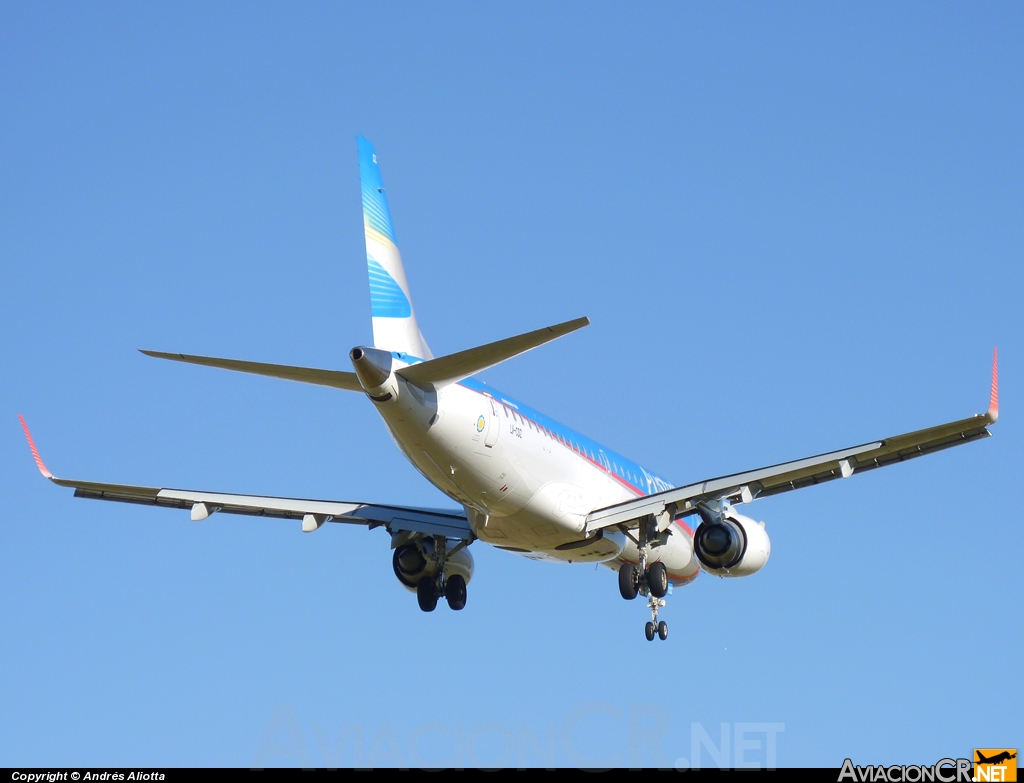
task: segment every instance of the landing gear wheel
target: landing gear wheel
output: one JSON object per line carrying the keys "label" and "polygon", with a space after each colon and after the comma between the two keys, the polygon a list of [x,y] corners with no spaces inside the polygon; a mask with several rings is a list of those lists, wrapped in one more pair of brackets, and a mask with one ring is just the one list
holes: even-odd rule
{"label": "landing gear wheel", "polygon": [[417,600],[420,609],[425,612],[432,612],[436,607],[438,599],[438,594],[435,580],[431,577],[425,577],[420,579],[417,585]]}
{"label": "landing gear wheel", "polygon": [[637,568],[633,564],[625,563],[620,566],[618,573],[618,578],[620,593],[624,599],[629,600],[635,599],[638,593],[639,583]]}
{"label": "landing gear wheel", "polygon": [[648,621],[645,625],[645,635],[648,641],[652,641],[655,636],[655,626],[653,622]]}
{"label": "landing gear wheel", "polygon": [[445,588],[445,596],[449,605],[450,609],[457,611],[461,610],[466,606],[467,598],[466,584],[464,578],[460,575],[455,575],[449,576]]}
{"label": "landing gear wheel", "polygon": [[662,598],[667,594],[668,586],[668,576],[667,569],[663,563],[659,562],[654,562],[649,566],[647,574],[648,585],[651,595],[657,598]]}
{"label": "landing gear wheel", "polygon": [[666,640],[668,635],[668,627],[666,621],[659,621],[657,628],[657,634],[661,640]]}

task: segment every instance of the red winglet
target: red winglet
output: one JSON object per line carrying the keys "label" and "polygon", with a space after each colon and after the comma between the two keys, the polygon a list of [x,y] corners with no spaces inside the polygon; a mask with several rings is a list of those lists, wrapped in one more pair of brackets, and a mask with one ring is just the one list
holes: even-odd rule
{"label": "red winglet", "polygon": [[990,404],[987,415],[993,423],[997,421],[999,413],[998,398],[998,375],[997,350],[998,349],[994,348],[990,400]]}
{"label": "red winglet", "polygon": [[19,413],[18,417],[20,421],[36,464],[43,476],[49,479],[54,477],[46,467],[41,458],[31,435],[23,417]]}

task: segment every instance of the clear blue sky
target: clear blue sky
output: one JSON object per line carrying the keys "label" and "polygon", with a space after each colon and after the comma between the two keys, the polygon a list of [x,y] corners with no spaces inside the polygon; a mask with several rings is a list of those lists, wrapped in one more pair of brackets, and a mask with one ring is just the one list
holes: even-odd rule
{"label": "clear blue sky", "polygon": [[[1022,511],[1017,492],[1022,451],[1024,180],[1024,11],[1019,4],[174,4],[6,4],[0,5],[0,422],[0,465],[5,511],[0,531],[0,765],[535,763],[553,753],[561,764],[672,764],[691,755],[691,739],[748,723],[779,724],[777,764],[926,763],[981,747],[1022,746]],[[467,610],[424,615],[392,575],[387,535],[336,525],[302,536],[297,523],[224,517],[193,525],[184,513],[77,500],[38,477],[15,418],[23,412],[52,471],[69,477],[201,489],[435,505],[446,501],[403,460],[368,401],[349,393],[155,361],[135,352],[146,348],[345,369],[347,350],[371,339],[355,138],[361,132],[376,144],[420,323],[438,355],[586,314],[592,327],[488,372],[484,379],[680,483],[759,466],[948,421],[986,408],[992,345],[1000,346],[1003,416],[992,439],[868,475],[757,502],[748,509],[772,534],[773,558],[759,575],[729,582],[705,575],[668,600],[669,643],[645,642],[643,605],[621,601],[610,571],[533,563],[479,544]]]}

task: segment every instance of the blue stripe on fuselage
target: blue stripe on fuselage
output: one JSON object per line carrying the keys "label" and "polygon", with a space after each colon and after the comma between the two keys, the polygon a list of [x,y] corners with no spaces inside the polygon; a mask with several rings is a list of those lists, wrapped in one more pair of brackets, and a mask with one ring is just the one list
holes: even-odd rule
{"label": "blue stripe on fuselage", "polygon": [[[581,455],[597,466],[607,469],[610,475],[627,484],[642,495],[650,494],[672,488],[672,484],[645,469],[637,463],[558,422],[474,378],[468,378],[457,383],[466,389],[489,396],[515,410],[520,415],[560,438],[570,449],[569,442],[577,445],[587,453]],[[422,363],[422,359],[403,353],[394,353],[393,356],[411,364]],[[619,472],[605,467],[599,458],[602,451],[611,465],[618,466]]]}
{"label": "blue stripe on fuselage", "polygon": [[645,495],[672,488],[672,484],[645,469],[637,463],[520,402],[474,378],[468,378],[458,383],[463,387],[489,396],[513,409],[522,416],[566,441],[577,445],[586,452],[583,456],[599,467],[605,467],[599,458],[602,451],[611,465],[617,465],[626,476],[610,468],[609,473],[628,484],[636,490]]}

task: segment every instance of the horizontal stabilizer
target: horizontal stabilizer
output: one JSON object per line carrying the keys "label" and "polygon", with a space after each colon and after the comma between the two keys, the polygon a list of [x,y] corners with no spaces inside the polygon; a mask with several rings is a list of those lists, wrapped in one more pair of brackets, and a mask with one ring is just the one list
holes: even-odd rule
{"label": "horizontal stabilizer", "polygon": [[326,386],[353,391],[363,391],[355,374],[348,372],[243,361],[237,360],[141,350],[141,353],[152,357],[242,372],[289,380]]}
{"label": "horizontal stabilizer", "polygon": [[398,370],[397,374],[416,386],[425,387],[431,385],[439,387],[454,383],[590,324],[587,316],[563,323],[413,365]]}

